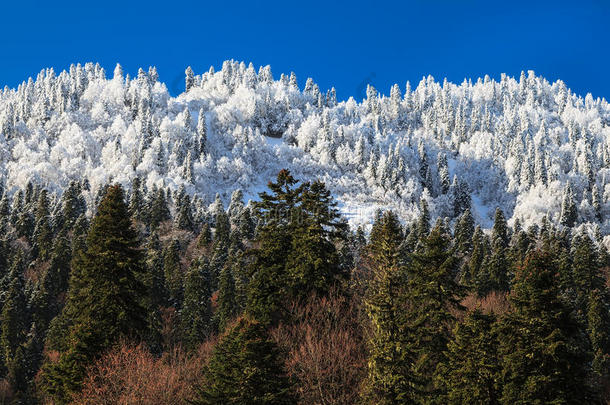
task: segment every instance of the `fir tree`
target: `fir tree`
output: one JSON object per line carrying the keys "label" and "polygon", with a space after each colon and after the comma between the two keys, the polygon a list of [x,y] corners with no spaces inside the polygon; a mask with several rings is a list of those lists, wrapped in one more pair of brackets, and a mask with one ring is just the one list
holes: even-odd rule
{"label": "fir tree", "polygon": [[150,226],[151,230],[157,229],[160,224],[165,221],[170,219],[170,214],[166,199],[165,193],[162,188],[155,192],[152,198],[150,210]]}
{"label": "fir tree", "polygon": [[322,295],[326,294],[332,286],[347,276],[340,274],[339,257],[334,245],[327,237],[323,224],[310,217],[304,220],[304,224],[296,229],[292,236],[291,254],[287,257],[286,271],[290,288],[290,295],[294,298],[305,298],[312,292]]}
{"label": "fir tree", "polygon": [[500,371],[498,352],[498,341],[497,330],[495,326],[496,318],[494,314],[485,314],[478,310],[473,310],[455,327],[452,339],[448,344],[446,362],[440,364],[437,373],[438,384],[444,386],[447,396],[441,400],[446,403],[457,404],[487,404],[492,405],[500,403],[501,387],[499,383]]}
{"label": "fir tree", "polygon": [[578,324],[570,317],[570,312],[559,296],[556,264],[551,254],[537,251],[530,254],[524,265],[518,272],[511,300],[515,310],[503,318],[500,335],[500,354],[502,359],[502,403],[586,403],[591,399],[586,380],[587,357],[579,336]]}
{"label": "fir tree", "polygon": [[190,90],[194,85],[195,80],[194,79],[194,73],[191,67],[189,66],[188,66],[185,71],[185,92],[189,92]]}
{"label": "fir tree", "polygon": [[145,211],[145,204],[141,187],[141,181],[139,177],[135,177],[132,182],[131,188],[131,192],[129,202],[129,212],[132,218],[135,220],[143,222],[146,220]]}
{"label": "fir tree", "polygon": [[560,224],[569,228],[573,227],[577,219],[577,210],[572,189],[570,183],[568,183],[564,190],[562,202],[561,206],[560,219]]}
{"label": "fir tree", "polygon": [[610,307],[609,303],[608,290],[601,290],[595,289],[590,293],[589,300],[589,307],[587,316],[588,326],[588,331],[593,357],[592,369],[595,378],[598,382],[606,380],[610,377]]}
{"label": "fir tree", "polygon": [[42,190],[39,197],[35,215],[35,226],[33,234],[33,242],[38,256],[43,260],[47,260],[51,252],[53,232],[51,227],[48,196],[46,190]]}
{"label": "fir tree", "polygon": [[406,316],[408,306],[407,297],[407,281],[405,265],[405,252],[401,249],[403,234],[397,218],[392,212],[387,212],[375,222],[376,233],[371,236],[371,241],[367,249],[372,267],[372,276],[365,300],[366,311],[372,325],[372,332],[368,342],[369,349],[368,374],[364,389],[364,398],[367,402],[383,404],[413,403],[415,396],[415,387],[412,370],[416,358],[409,340],[409,331]]}
{"label": "fir tree", "polygon": [[142,262],[137,236],[132,227],[122,188],[118,186],[111,186],[107,190],[99,206],[87,237],[87,250],[78,254],[73,260],[68,303],[65,310],[71,319],[67,349],[61,353],[58,363],[48,362],[43,372],[43,383],[45,390],[59,402],[65,402],[72,393],[79,390],[88,364],[121,338],[143,338],[146,334],[146,312],[142,305],[144,289],[138,278],[142,271]]}
{"label": "fir tree", "polygon": [[172,240],[169,244],[163,251],[163,266],[166,284],[169,294],[169,303],[176,308],[180,308],[183,298],[184,290],[183,277],[183,273],[180,260],[181,252],[180,243],[176,240]]}
{"label": "fir tree", "polygon": [[453,313],[457,309],[461,309],[460,300],[463,296],[463,290],[455,280],[458,260],[450,243],[450,239],[444,226],[439,222],[431,232],[427,238],[423,240],[421,249],[411,255],[411,260],[407,267],[409,308],[406,315],[411,332],[410,337],[413,349],[417,356],[413,371],[420,381],[420,399],[424,401],[442,394],[442,388],[433,383],[437,366],[446,360],[446,351],[451,329],[455,320]]}
{"label": "fir tree", "polygon": [[597,250],[594,243],[586,233],[584,231],[573,238],[571,254],[572,260],[572,275],[571,279],[572,283],[571,287],[574,291],[575,296],[575,300],[574,304],[577,317],[581,322],[585,321],[586,316],[589,304],[588,300],[590,292],[596,290],[603,291],[605,287]]}
{"label": "fir tree", "polygon": [[205,157],[207,153],[207,129],[206,125],[205,112],[202,107],[199,112],[197,125],[198,143],[197,156],[198,158]]}
{"label": "fir tree", "polygon": [[233,276],[232,260],[229,260],[227,264],[221,272],[219,278],[218,301],[218,306],[215,315],[215,320],[219,331],[224,331],[229,323],[239,315],[239,305],[237,300],[236,283],[234,275]]}
{"label": "fir tree", "polygon": [[198,260],[193,263],[186,275],[185,280],[184,302],[181,314],[181,318],[183,334],[183,340],[187,348],[191,350],[196,349],[204,340],[210,336],[212,329],[211,288],[211,277],[209,266],[205,262]]}
{"label": "fir tree", "polygon": [[29,329],[29,316],[25,294],[24,267],[24,260],[22,252],[18,251],[8,276],[10,280],[8,288],[2,309],[1,320],[0,346],[2,350],[2,355],[8,375],[8,379],[12,389],[17,392],[22,392],[26,389],[24,354],[24,344],[27,333]]}
{"label": "fir tree", "polygon": [[295,403],[291,383],[285,373],[280,351],[268,335],[263,324],[250,320],[242,318],[224,335],[214,349],[211,359],[204,371],[204,382],[199,388],[193,404],[246,404],[250,405],[267,404],[272,405],[291,404]]}
{"label": "fir tree", "polygon": [[272,194],[260,193],[261,201],[254,204],[261,226],[256,242],[259,247],[247,252],[251,258],[248,276],[250,280],[248,291],[246,312],[252,317],[262,322],[269,322],[279,320],[283,314],[285,302],[287,298],[285,287],[288,283],[288,276],[285,271],[287,255],[291,248],[292,242],[292,221],[299,191],[293,187],[297,182],[286,169],[278,173],[276,182],[268,183]]}

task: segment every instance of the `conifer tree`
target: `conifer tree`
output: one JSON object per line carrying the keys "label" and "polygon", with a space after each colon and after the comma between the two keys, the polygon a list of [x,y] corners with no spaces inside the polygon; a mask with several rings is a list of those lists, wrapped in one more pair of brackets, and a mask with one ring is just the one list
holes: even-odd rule
{"label": "conifer tree", "polygon": [[179,196],[177,207],[176,206],[177,214],[175,220],[176,227],[183,230],[192,231],[194,230],[194,223],[192,215],[191,206],[191,201],[189,196],[185,193],[182,186],[179,192]]}
{"label": "conifer tree", "polygon": [[139,177],[135,177],[132,182],[131,188],[131,192],[129,200],[129,212],[132,218],[138,221],[145,222],[145,206],[143,194],[141,188],[141,181]]}
{"label": "conifer tree", "polygon": [[337,284],[341,279],[345,279],[346,275],[340,274],[339,257],[334,245],[326,236],[326,232],[322,225],[313,218],[309,217],[304,220],[304,224],[296,229],[292,236],[291,254],[287,257],[286,271],[289,281],[291,298],[306,298],[312,292],[322,295],[326,294],[332,286]]}
{"label": "conifer tree", "polygon": [[168,244],[163,251],[163,264],[165,281],[169,295],[169,303],[176,308],[180,308],[184,294],[183,273],[180,260],[181,252],[180,244],[177,240],[173,240]]}
{"label": "conifer tree", "polygon": [[470,192],[468,188],[468,185],[462,182],[454,174],[453,182],[451,188],[453,198],[454,206],[454,216],[458,217],[467,209],[471,209],[471,199]]}
{"label": "conifer tree", "polygon": [[419,380],[420,400],[425,401],[442,393],[442,388],[433,382],[437,366],[446,360],[446,352],[451,330],[455,321],[454,311],[461,309],[460,301],[463,296],[463,288],[454,280],[457,272],[458,261],[444,225],[439,221],[428,237],[423,240],[421,249],[411,254],[409,264],[407,268],[409,309],[406,314],[411,332],[409,337],[417,357],[413,371]]}
{"label": "conifer tree", "polygon": [[24,392],[26,383],[25,378],[24,346],[26,335],[29,329],[29,316],[25,294],[24,265],[25,265],[22,251],[18,251],[8,276],[10,280],[8,288],[2,309],[1,320],[0,346],[2,350],[2,355],[8,375],[9,382],[13,390],[19,392]]}
{"label": "conifer tree", "polygon": [[417,230],[418,242],[422,241],[427,237],[430,230],[430,215],[427,201],[421,198],[420,203],[420,215],[416,226]]}
{"label": "conifer tree", "polygon": [[198,141],[197,158],[205,157],[207,153],[207,129],[205,116],[205,112],[202,107],[199,112],[198,119],[197,127]]}
{"label": "conifer tree", "polygon": [[589,307],[587,316],[588,326],[588,332],[593,356],[592,369],[596,381],[598,386],[602,386],[600,382],[606,380],[610,377],[610,307],[609,303],[608,290],[600,290],[596,289],[590,292],[589,301]]}
{"label": "conifer tree", "polygon": [[437,399],[446,403],[457,404],[485,404],[494,405],[500,403],[501,388],[499,384],[500,370],[498,354],[498,341],[497,330],[495,326],[496,318],[494,314],[484,314],[478,309],[471,312],[455,327],[452,339],[448,344],[446,361],[440,364],[437,373],[438,384],[444,386],[446,393],[446,397]]}
{"label": "conifer tree", "polygon": [[502,403],[586,403],[591,400],[586,378],[587,356],[579,335],[578,325],[571,317],[570,312],[559,296],[557,266],[551,254],[535,250],[528,257],[524,265],[517,273],[514,288],[510,298],[514,307],[514,312],[507,314],[502,322],[500,333],[500,354],[502,359]]}
{"label": "conifer tree", "polygon": [[191,67],[189,66],[188,66],[185,71],[185,92],[189,93],[190,89],[194,86],[195,79],[194,81],[194,73]]}
{"label": "conifer tree", "polygon": [[212,356],[204,371],[204,381],[197,391],[197,397],[192,403],[196,405],[213,404],[274,405],[291,404],[295,403],[291,382],[285,373],[280,351],[276,345],[269,337],[264,325],[256,321],[242,318],[224,335],[214,349]]}
{"label": "conifer tree", "polygon": [[406,257],[402,248],[403,236],[401,227],[396,216],[391,212],[387,212],[375,222],[376,233],[371,236],[371,241],[367,249],[371,265],[372,277],[365,299],[365,308],[372,325],[372,333],[368,341],[369,349],[368,373],[364,389],[364,401],[371,403],[388,404],[411,403],[415,400],[415,387],[412,370],[415,359],[415,355],[409,341],[408,323],[405,316],[408,307],[407,296],[407,279],[405,265]]}
{"label": "conifer tree", "polygon": [[78,217],[86,212],[86,204],[81,194],[81,187],[79,183],[75,181],[71,181],[67,189],[62,193],[61,202],[62,224],[66,229],[70,229],[74,224]]}
{"label": "conifer tree", "polygon": [[38,256],[43,260],[47,260],[51,252],[53,232],[51,227],[48,196],[46,190],[42,190],[39,197],[35,215],[35,226],[33,234],[33,242]]}
{"label": "conifer tree", "polygon": [[170,214],[164,190],[161,188],[153,193],[150,210],[150,226],[151,230],[155,230],[163,222],[170,219]]}
{"label": "conifer tree", "polygon": [[454,233],[456,241],[457,253],[463,257],[469,255],[472,251],[472,240],[475,230],[475,224],[470,209],[466,209],[462,215],[459,218],[456,224]]}
{"label": "conifer tree", "polygon": [[236,283],[235,278],[233,274],[232,261],[230,259],[221,272],[219,278],[218,301],[218,306],[215,315],[215,321],[220,332],[224,331],[227,326],[232,320],[236,318],[239,313],[239,305],[237,300]]}
{"label": "conifer tree", "polygon": [[254,205],[261,225],[256,242],[259,247],[250,251],[249,254],[252,259],[249,268],[249,284],[246,310],[249,315],[260,322],[269,322],[279,320],[283,312],[283,307],[287,298],[285,287],[288,283],[288,277],[285,270],[287,255],[291,248],[292,240],[292,218],[297,202],[298,190],[293,187],[297,182],[286,169],[278,173],[276,182],[269,182],[269,187],[272,194],[265,192],[260,194],[261,200]]}
{"label": "conifer tree", "polygon": [[571,287],[575,295],[575,301],[574,303],[577,319],[584,323],[588,309],[589,305],[589,293],[595,290],[603,291],[605,282],[600,266],[598,253],[594,243],[586,233],[582,232],[574,237],[572,244],[571,259],[572,257],[572,275],[571,279],[572,283]]}
{"label": "conifer tree", "polygon": [[162,338],[160,332],[162,324],[160,308],[169,306],[169,293],[167,289],[164,271],[164,261],[161,244],[157,233],[153,232],[148,238],[145,246],[146,250],[145,265],[146,274],[143,277],[143,283],[147,291],[145,301],[145,306],[147,310],[147,315],[148,331],[149,335],[146,339],[153,352],[161,350]]}
{"label": "conifer tree", "polygon": [[573,227],[577,219],[577,210],[571,185],[568,183],[564,190],[562,202],[561,206],[560,219],[560,224],[569,228]]}
{"label": "conifer tree", "polygon": [[195,260],[186,274],[185,281],[184,301],[181,315],[181,319],[183,334],[183,340],[188,350],[196,349],[212,332],[211,285],[211,277],[209,265],[201,260]]}
{"label": "conifer tree", "polygon": [[44,368],[42,379],[45,391],[61,403],[67,401],[72,393],[79,390],[89,362],[97,358],[112,345],[122,338],[143,338],[146,334],[146,312],[142,305],[144,293],[144,288],[139,279],[142,272],[142,260],[137,236],[131,225],[131,221],[124,198],[123,189],[119,186],[110,186],[107,190],[99,206],[87,237],[87,250],[78,254],[73,260],[68,303],[65,310],[71,316],[66,351],[61,352],[58,363],[48,362]]}

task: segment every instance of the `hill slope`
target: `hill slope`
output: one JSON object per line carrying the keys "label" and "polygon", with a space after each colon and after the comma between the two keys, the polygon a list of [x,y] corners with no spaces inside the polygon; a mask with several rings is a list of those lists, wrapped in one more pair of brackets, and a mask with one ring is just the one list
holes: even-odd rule
{"label": "hill slope", "polygon": [[419,213],[419,199],[427,199],[433,215],[452,218],[466,207],[470,198],[476,220],[488,226],[496,206],[501,207],[509,218],[521,220],[524,225],[540,221],[545,214],[554,222],[599,223],[604,234],[608,234],[610,207],[610,105],[604,100],[576,96],[560,81],[551,83],[531,72],[516,80],[503,75],[499,82],[487,78],[457,85],[424,77],[416,88],[393,86],[387,98],[369,86],[365,101],[337,101],[333,89],[324,94],[310,78],[301,89],[294,75],[283,75],[275,81],[268,66],[259,68],[228,60],[218,72],[211,70],[197,77],[187,68],[186,92],[172,98],[153,67],[133,78],[124,75],[119,65],[110,79],[98,64],[75,65],[67,72],[44,71],[15,90],[5,88],[0,95],[0,168],[7,190],[33,181],[59,193],[71,179],[87,178],[91,187],[87,197],[91,204],[99,186],[111,180],[128,186],[136,175],[142,178],[145,186],[184,187],[195,196],[199,209],[205,209],[218,191],[226,201],[233,189],[241,188],[250,199],[282,168],[289,168],[298,178],[322,178],[342,205],[342,209],[353,224],[368,223],[377,208],[392,208],[407,222]]}

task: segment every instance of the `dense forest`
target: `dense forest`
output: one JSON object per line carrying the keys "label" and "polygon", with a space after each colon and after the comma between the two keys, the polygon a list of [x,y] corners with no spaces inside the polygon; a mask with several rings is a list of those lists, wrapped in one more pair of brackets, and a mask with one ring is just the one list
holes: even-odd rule
{"label": "dense forest", "polygon": [[586,226],[592,234],[598,225],[605,236],[610,232],[610,106],[606,100],[575,94],[561,80],[551,83],[530,71],[515,78],[504,75],[495,79],[488,76],[458,84],[425,77],[415,86],[400,83],[388,89],[367,88],[364,100],[339,100],[334,89],[323,90],[311,79],[299,81],[294,73],[274,77],[269,66],[259,68],[236,61],[226,61],[218,71],[213,68],[199,75],[187,68],[183,93],[172,97],[153,66],[130,77],[118,64],[111,77],[97,64],[74,65],[62,73],[47,68],[15,89],[5,88],[0,92],[0,178],[11,195],[31,181],[45,186],[51,194],[60,195],[72,181],[88,181],[89,186],[81,191],[89,209],[93,211],[100,186],[116,182],[127,190],[136,177],[148,188],[169,188],[174,193],[182,187],[195,200],[196,212],[205,211],[219,193],[224,204],[228,204],[232,190],[243,189],[245,200],[255,198],[279,169],[289,169],[297,179],[321,179],[339,202],[339,208],[352,226],[364,225],[367,233],[378,209],[392,209],[400,218],[413,223],[422,213],[419,200],[426,199],[431,216],[455,219],[464,212],[464,204],[455,209],[454,201],[467,194],[472,198],[471,214],[484,229],[493,226],[495,207],[501,207],[511,227],[517,219],[525,226],[540,224],[545,216],[554,224]]}
{"label": "dense forest", "polygon": [[71,181],[61,194],[50,193],[45,186],[30,182],[11,193],[3,191],[0,206],[0,393],[3,403],[28,404],[221,404],[593,404],[610,402],[610,256],[599,233],[544,218],[537,224],[522,225],[518,219],[510,226],[502,209],[496,208],[491,229],[482,228],[473,217],[470,198],[454,200],[459,217],[433,219],[426,198],[421,198],[418,218],[406,220],[390,210],[376,212],[371,231],[349,227],[324,181],[298,181],[289,170],[281,170],[255,202],[245,203],[242,191],[234,191],[226,208],[219,195],[208,210],[200,210],[185,188],[159,188],[134,178],[127,190],[117,183],[98,187],[90,211],[85,196],[92,189],[88,181]]}

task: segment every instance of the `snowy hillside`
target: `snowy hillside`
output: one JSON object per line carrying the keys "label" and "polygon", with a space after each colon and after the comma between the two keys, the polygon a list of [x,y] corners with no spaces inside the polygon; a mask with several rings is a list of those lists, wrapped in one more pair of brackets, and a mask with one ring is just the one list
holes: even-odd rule
{"label": "snowy hillside", "polygon": [[502,208],[510,219],[519,218],[524,225],[540,221],[544,215],[563,224],[600,223],[605,235],[610,231],[610,105],[604,100],[576,96],[560,81],[551,83],[531,72],[516,79],[503,76],[499,82],[487,78],[457,85],[425,78],[416,87],[395,85],[387,98],[369,86],[366,99],[360,103],[353,99],[337,102],[333,88],[324,94],[310,78],[302,85],[292,73],[274,80],[270,67],[259,68],[228,60],[219,72],[212,70],[196,76],[187,68],[185,93],[172,98],[153,67],[130,79],[118,65],[110,79],[99,65],[72,66],[69,72],[44,71],[15,90],[6,88],[0,94],[0,165],[7,191],[31,181],[58,193],[73,179],[87,178],[91,187],[87,197],[91,203],[99,186],[112,180],[128,186],[137,175],[149,189],[154,185],[175,188],[184,185],[202,208],[211,203],[218,191],[226,202],[234,189],[243,189],[246,198],[253,198],[281,168],[289,168],[297,178],[324,180],[353,224],[369,222],[377,208],[394,209],[407,222],[419,214],[419,199],[427,199],[432,215],[453,218],[471,202],[476,220],[488,227],[496,205]]}

